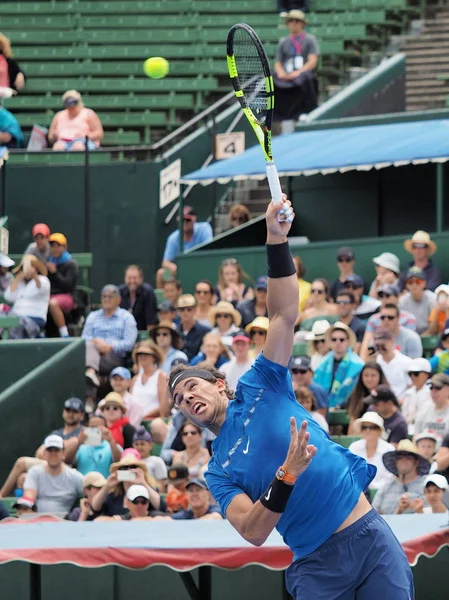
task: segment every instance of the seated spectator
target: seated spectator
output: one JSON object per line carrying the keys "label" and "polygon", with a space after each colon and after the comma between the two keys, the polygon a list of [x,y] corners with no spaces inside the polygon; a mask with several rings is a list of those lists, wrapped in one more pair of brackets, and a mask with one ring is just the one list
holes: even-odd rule
{"label": "seated spectator", "polygon": [[[84,428],[81,432],[78,438],[79,447],[76,453],[75,461],[76,467],[81,474],[85,476],[92,471],[98,472],[104,477],[108,477],[111,464],[118,461],[124,446],[115,440],[112,431],[116,431],[112,427],[108,428],[108,422],[104,416],[100,415],[91,415],[88,424],[88,429]],[[93,439],[90,433],[92,429],[98,431],[100,435],[99,439]]]}
{"label": "seated spectator", "polygon": [[326,354],[331,350],[325,335],[327,330],[331,327],[330,322],[324,319],[318,319],[313,323],[311,331],[306,335],[306,339],[309,343],[308,355],[311,357],[311,367],[313,372],[316,370]]}
{"label": "seated spectator", "polygon": [[349,326],[355,334],[357,342],[354,350],[358,353],[362,341],[364,336],[365,328],[365,323],[355,316],[354,312],[356,307],[356,301],[354,296],[351,291],[343,289],[338,294],[336,299],[337,311],[339,321]]}
{"label": "seated spectator", "polygon": [[172,304],[168,301],[163,301],[158,307],[158,312],[159,322],[171,322],[178,330],[180,323],[180,318],[177,313],[176,306]]}
{"label": "seated spectator", "polygon": [[430,472],[432,473],[438,469],[438,464],[434,460],[438,439],[434,434],[428,432],[424,432],[415,437],[414,442],[417,448],[419,454],[425,458],[431,463],[431,467]]}
{"label": "seated spectator", "polygon": [[10,39],[0,32],[0,86],[12,88],[13,90],[18,91],[23,89],[25,85],[25,75],[18,63],[13,57]]}
{"label": "seated spectator", "polygon": [[151,419],[161,416],[166,416],[161,408],[161,399],[166,395],[166,376],[160,367],[164,359],[164,355],[161,349],[152,341],[147,340],[137,343],[133,351],[133,360],[138,370],[138,374],[133,379],[131,385],[130,392],[134,400],[142,407],[145,419]]}
{"label": "seated spectator", "polygon": [[242,317],[242,321],[241,326],[244,328],[256,319],[256,317],[268,317],[268,311],[266,302],[268,278],[265,275],[257,277],[256,281],[254,295],[254,299],[247,299],[240,302],[236,306],[237,310],[239,311]]}
{"label": "seated spectator", "polygon": [[157,312],[157,301],[155,293],[151,285],[144,282],[143,272],[140,266],[134,265],[129,265],[125,272],[125,282],[119,286],[121,298],[120,307],[130,312],[134,317],[136,321],[138,330],[142,331],[146,330],[150,331],[158,323]]}
{"label": "seated spectator", "polygon": [[383,418],[385,431],[384,436],[389,443],[396,447],[400,441],[406,439],[408,434],[406,421],[400,411],[398,401],[392,390],[386,384],[380,384],[377,388],[372,390],[369,396],[365,400],[365,404],[370,408],[367,410],[377,412]]}
{"label": "seated spectator", "polygon": [[324,358],[319,365],[314,374],[314,381],[323,387],[329,395],[328,402],[329,408],[337,408],[343,406],[346,402],[356,384],[364,363],[360,358],[353,350],[356,343],[356,338],[354,333],[348,326],[343,323],[337,322],[328,329],[326,334],[331,350]]}
{"label": "seated spectator", "polygon": [[[122,397],[117,392],[111,392],[98,404],[98,408],[101,412],[106,422],[106,425],[111,434],[114,441],[123,449],[131,448],[133,444],[133,437],[136,429],[129,423],[129,419],[126,415],[126,407]],[[111,448],[113,448],[112,440],[104,433],[105,438],[110,444]]]}
{"label": "seated spectator", "polygon": [[326,417],[328,405],[328,392],[321,386],[313,381],[313,371],[311,365],[311,360],[305,356],[299,356],[290,358],[289,367],[294,391],[298,390],[301,387],[305,387],[313,394],[315,406],[314,410],[321,414],[324,417]]}
{"label": "seated spectator", "polygon": [[126,496],[126,505],[129,511],[117,518],[125,521],[132,520],[147,520],[159,515],[164,514],[160,511],[153,509],[150,500],[150,494],[148,489],[143,485],[131,485],[127,491]]}
{"label": "seated spectator", "polygon": [[442,283],[443,279],[442,274],[439,268],[435,266],[430,258],[437,250],[437,244],[431,240],[430,235],[425,231],[419,230],[414,233],[411,239],[405,240],[404,247],[408,253],[412,254],[413,260],[409,262],[406,269],[400,274],[400,282],[401,288],[405,288],[405,282],[410,268],[415,267],[423,271],[427,289],[433,291]]}
{"label": "seated spectator", "polygon": [[234,356],[220,367],[221,371],[226,374],[226,378],[229,388],[235,392],[237,385],[239,378],[250,369],[254,361],[250,354],[251,339],[248,333],[243,330],[239,330],[232,335],[232,349]]}
{"label": "seated spectator", "polygon": [[184,294],[179,297],[177,308],[180,318],[180,324],[179,328],[184,344],[184,351],[189,361],[199,353],[204,336],[210,331],[210,327],[206,327],[197,323],[195,315],[196,301],[193,295],[189,294]]}
{"label": "seated spectator", "polygon": [[103,128],[100,120],[97,114],[91,109],[85,107],[82,100],[81,94],[75,90],[69,90],[64,93],[61,99],[63,105],[63,109],[55,114],[51,123],[47,137],[50,144],[53,144],[53,151],[83,151],[86,147],[86,136],[88,139],[87,144],[89,152],[98,149],[104,136]]}
{"label": "seated spectator", "polygon": [[408,431],[411,436],[414,432],[414,425],[417,414],[432,405],[431,391],[427,383],[431,373],[431,367],[429,361],[424,358],[416,358],[410,362],[408,373],[413,385],[407,389],[404,395],[401,409],[404,417],[408,425]]}
{"label": "seated spectator", "polygon": [[205,480],[201,478],[190,479],[186,485],[186,489],[189,501],[190,509],[179,511],[170,517],[175,520],[190,520],[194,519],[207,520],[221,520],[225,518],[222,514],[220,508],[213,502]]}
{"label": "seated spectator", "polygon": [[249,285],[244,283],[244,278],[249,278],[235,258],[224,259],[220,266],[219,273],[219,278],[217,286],[217,296],[218,300],[229,302],[235,305],[246,300],[252,300],[254,297],[254,291]]}
{"label": "seated spectator", "polygon": [[101,292],[101,298],[102,308],[92,312],[87,317],[82,335],[86,343],[86,377],[92,382],[94,386],[99,387],[100,383],[98,375],[108,375],[116,366],[123,366],[126,354],[132,351],[137,337],[137,326],[134,317],[127,311],[119,307],[121,299],[119,289],[114,285],[105,285]]}
{"label": "seated spectator", "polygon": [[449,512],[447,507],[443,500],[443,497],[448,487],[448,482],[444,476],[437,474],[433,474],[427,476],[424,482],[424,497],[429,506],[424,507],[424,503],[422,500],[420,505],[416,509],[417,513],[429,514],[442,513],[449,517]]}
{"label": "seated spectator", "polygon": [[100,472],[92,471],[86,474],[83,479],[83,488],[84,496],[80,501],[80,506],[72,509],[66,517],[67,520],[81,522],[92,521],[100,515],[92,509],[92,498],[105,486],[107,482],[104,476]]}
{"label": "seated spectator", "polygon": [[172,464],[180,463],[187,466],[190,477],[198,477],[203,475],[210,458],[209,451],[201,445],[201,428],[197,425],[187,420],[180,429],[180,435],[186,450],[174,453]]}
{"label": "seated spectator", "polygon": [[391,304],[385,304],[380,311],[380,321],[382,325],[382,329],[390,332],[394,339],[395,348],[405,355],[412,359],[422,357],[423,351],[422,342],[420,337],[416,332],[404,327],[400,325],[400,321],[399,317],[400,313],[398,306]]}
{"label": "seated spectator", "polygon": [[49,236],[50,252],[51,254],[46,265],[48,270],[48,276],[51,286],[49,310],[51,316],[54,323],[58,328],[61,337],[69,337],[68,330],[66,324],[65,315],[71,312],[75,306],[75,303],[73,295],[76,289],[78,273],[78,265],[67,250],[67,238],[61,233],[54,233]]}
{"label": "seated spectator", "polygon": [[303,262],[299,256],[293,256],[293,261],[295,265],[296,274],[298,278],[299,294],[299,305],[298,309],[299,313],[304,311],[311,294],[311,290],[312,284],[303,278],[306,272],[306,270]]}
{"label": "seated spectator", "polygon": [[329,290],[329,286],[328,281],[322,278],[318,278],[313,281],[311,285],[311,295],[306,310],[299,316],[299,320],[301,323],[301,329],[310,330],[313,324],[313,320],[320,319],[324,319],[327,317],[332,317],[337,315],[337,306],[330,301]]}
{"label": "seated spectator", "polygon": [[0,295],[3,295],[4,292],[8,287],[14,278],[14,275],[10,272],[11,267],[15,265],[15,262],[6,255],[7,254],[0,253]]}
{"label": "seated spectator", "polygon": [[177,364],[188,364],[188,359],[186,355],[182,350],[183,346],[183,341],[180,334],[173,323],[161,320],[159,324],[154,327],[150,333],[150,337],[156,345],[160,348],[163,353],[165,358],[161,364],[161,370],[166,374],[170,373],[171,368]]}
{"label": "seated spectator", "polygon": [[196,283],[195,288],[196,310],[196,314],[195,314],[197,323],[210,328],[209,313],[215,302],[215,291],[209,280],[201,280]]}
{"label": "seated spectator", "polygon": [[449,482],[449,433],[443,439],[440,449],[436,453],[433,458],[432,466],[436,465],[435,466],[435,470],[444,475]]}
{"label": "seated spectator", "polygon": [[24,495],[36,502],[37,512],[55,513],[64,515],[68,513],[72,506],[83,494],[82,482],[84,477],[78,471],[67,466],[64,462],[64,441],[59,435],[49,435],[44,442],[45,449],[44,456],[46,463],[34,466],[28,471],[24,485]]}
{"label": "seated spectator", "polygon": [[329,432],[329,427],[327,422],[324,416],[317,411],[317,403],[315,397],[310,388],[304,386],[300,386],[295,389],[295,396],[297,400],[319,425],[327,432]]}
{"label": "seated spectator", "polygon": [[124,367],[117,367],[110,372],[109,381],[113,391],[119,394],[122,398],[127,410],[126,413],[130,424],[134,427],[140,426],[145,414],[144,409],[132,396],[129,392],[129,388],[131,381],[131,375],[129,370]]}
{"label": "seated spectator", "polygon": [[382,369],[376,361],[370,360],[364,366],[360,374],[356,385],[347,402],[346,407],[350,420],[348,430],[348,435],[356,435],[355,421],[361,418],[369,408],[364,401],[371,393],[371,391],[375,389],[380,385],[386,385],[387,381]]}
{"label": "seated spectator", "polygon": [[433,434],[438,438],[437,449],[439,448],[443,439],[449,432],[449,376],[444,374],[436,374],[430,380],[429,386],[431,395],[432,403],[421,407],[416,416],[415,425],[415,434],[416,436],[425,431]]}
{"label": "seated spectator", "polygon": [[449,328],[446,328],[442,334],[440,343],[443,350],[437,353],[429,359],[432,368],[432,372],[449,374]]}
{"label": "seated spectator", "polygon": [[232,205],[229,211],[228,215],[230,226],[231,228],[235,228],[248,222],[252,219],[252,215],[248,208],[240,203],[236,205]]}
{"label": "seated spectator", "polygon": [[[12,508],[16,510],[18,519],[27,518],[34,516],[37,511],[37,507],[34,499],[26,496],[22,496],[17,499]],[[0,517],[0,519],[6,517]]]}
{"label": "seated spectator", "polygon": [[394,479],[383,486],[378,490],[373,502],[373,507],[381,514],[400,514],[414,512],[423,493],[425,477],[429,472],[430,464],[426,459],[418,454],[416,447],[409,439],[403,439],[399,443],[395,451],[388,452],[382,456],[383,463],[387,470],[394,475]]}
{"label": "seated spectator", "polygon": [[0,95],[0,147],[19,148],[23,146],[24,141],[24,137],[19,123],[15,116],[2,105],[2,100]]}
{"label": "seated spectator", "polygon": [[383,419],[377,412],[366,412],[363,416],[354,422],[355,429],[361,433],[362,439],[356,441],[349,445],[349,450],[353,453],[366,459],[368,463],[376,466],[377,470],[376,476],[369,485],[369,489],[377,489],[394,479],[392,475],[385,467],[382,460],[384,454],[395,450],[394,446],[381,438],[385,432]]}
{"label": "seated spectator", "polygon": [[50,235],[50,228],[44,223],[36,223],[32,229],[32,236],[34,241],[29,244],[24,253],[25,254],[31,254],[37,257],[42,263],[46,264],[49,260],[51,254],[49,241]]}
{"label": "seated spectator", "polygon": [[219,301],[215,306],[210,309],[209,314],[209,323],[212,327],[212,333],[218,334],[221,338],[222,343],[227,346],[231,346],[232,342],[232,335],[239,330],[242,319],[241,315],[230,302],[224,301]]}
{"label": "seated spectator", "polygon": [[[9,339],[16,339],[35,338],[39,336],[41,327],[45,326],[50,298],[50,284],[45,265],[32,255],[24,255],[20,263],[13,271],[16,275],[4,292],[4,299],[13,306],[8,316],[15,316],[20,318],[20,326],[9,329]],[[0,330],[1,328],[1,313],[0,315]]]}
{"label": "seated spectator", "polygon": [[318,106],[317,88],[315,80],[315,70],[317,66],[320,52],[316,37],[304,31],[307,24],[306,15],[301,10],[290,10],[285,18],[290,33],[288,37],[281,39],[278,45],[274,70],[275,98],[275,108],[274,119],[281,121],[290,119],[297,120],[301,114],[309,113]]}
{"label": "seated spectator", "polygon": [[219,334],[211,332],[208,332],[204,337],[200,352],[190,361],[190,366],[201,365],[207,365],[218,369],[230,360],[231,355],[227,347],[223,343]]}
{"label": "seated spectator", "polygon": [[153,439],[150,433],[146,430],[144,426],[140,426],[136,430],[133,437],[133,447],[139,452],[142,461],[146,464],[149,474],[156,481],[158,489],[161,493],[165,491],[167,479],[167,468],[163,459],[158,456],[152,456],[151,452],[153,445]]}
{"label": "seated spectator", "polygon": [[166,301],[170,303],[176,307],[179,298],[182,294],[182,285],[180,281],[173,278],[168,278],[170,279],[164,280],[162,288]]}
{"label": "seated spectator", "polygon": [[401,400],[404,398],[405,393],[411,382],[409,375],[409,368],[411,363],[411,359],[395,349],[395,341],[392,333],[386,329],[380,329],[374,335],[374,342],[377,350],[376,361],[380,365],[389,385],[397,397]]}
{"label": "seated spectator", "polygon": [[[105,520],[104,517],[113,517],[116,515],[124,515],[128,513],[128,506],[126,502],[126,493],[132,485],[142,485],[149,491],[150,510],[166,511],[166,504],[164,499],[155,489],[156,483],[150,475],[144,462],[132,454],[126,454],[121,457],[120,461],[112,464],[110,469],[111,473],[107,479],[106,485],[100,489],[92,499],[91,504],[93,510],[103,516],[98,519]],[[124,475],[124,471],[130,472]]]}
{"label": "seated spectator", "polygon": [[430,313],[427,334],[432,335],[441,335],[446,327],[446,323],[449,318],[449,285],[443,284],[436,288],[435,292],[436,300],[436,304]]}
{"label": "seated spectator", "polygon": [[354,250],[350,247],[342,247],[337,250],[337,255],[336,257],[338,269],[340,273],[338,278],[331,284],[330,294],[331,298],[335,300],[337,297],[339,292],[346,287],[346,282],[348,277],[355,274],[354,270],[355,262],[355,255]]}
{"label": "seated spectator", "polygon": [[398,304],[399,308],[410,312],[415,316],[417,323],[417,331],[420,335],[427,331],[429,324],[429,318],[432,311],[436,304],[436,296],[434,292],[425,289],[427,284],[426,281],[424,271],[416,267],[411,267],[405,276],[405,287],[408,293],[401,297]]}
{"label": "seated spectator", "polygon": [[[187,419],[178,408],[173,416],[163,443],[160,455],[167,464],[171,464],[175,453],[184,450],[185,446],[180,433],[182,427],[187,421]],[[204,428],[201,433],[201,446],[205,448],[211,448],[211,445],[216,436],[210,432],[207,428]]]}
{"label": "seated spectator", "polygon": [[366,323],[373,314],[378,311],[381,304],[380,300],[378,300],[364,294],[364,280],[359,276],[354,274],[348,276],[343,287],[353,292],[356,302],[356,307],[354,313],[357,317]]}
{"label": "seated spectator", "polygon": [[[398,306],[400,292],[398,287],[392,284],[385,284],[378,289],[378,298],[381,303],[380,310],[368,318],[364,336],[359,354],[363,360],[367,359],[373,340],[373,333],[378,329],[383,328],[381,317],[381,310],[388,304]],[[399,326],[409,329],[416,332],[416,318],[411,312],[399,309]]]}
{"label": "seated spectator", "polygon": [[186,490],[186,486],[189,479],[188,467],[179,463],[178,464],[171,466],[168,472],[168,492],[166,496],[167,512],[172,513],[187,509],[189,505],[189,499]]}
{"label": "seated spectator", "polygon": [[[183,247],[184,251],[209,241],[213,239],[213,232],[209,222],[197,222],[197,215],[194,209],[189,206],[183,206]],[[177,270],[176,259],[179,253],[180,242],[179,241],[179,230],[178,228],[167,237],[161,268],[158,270],[156,278],[157,284],[157,288],[162,288],[164,279],[164,271],[168,270],[171,274],[173,278],[176,278]],[[166,299],[173,301],[171,298]]]}
{"label": "seated spectator", "polygon": [[388,252],[384,252],[372,259],[375,265],[376,277],[370,286],[369,295],[376,299],[380,298],[378,294],[381,287],[389,285],[392,286],[398,286],[399,282],[400,266],[399,258],[395,254]]}
{"label": "seated spectator", "polygon": [[245,327],[245,331],[250,334],[252,345],[250,350],[250,354],[251,358],[256,359],[258,355],[262,352],[266,341],[268,331],[269,323],[269,319],[265,317],[258,316],[250,323]]}

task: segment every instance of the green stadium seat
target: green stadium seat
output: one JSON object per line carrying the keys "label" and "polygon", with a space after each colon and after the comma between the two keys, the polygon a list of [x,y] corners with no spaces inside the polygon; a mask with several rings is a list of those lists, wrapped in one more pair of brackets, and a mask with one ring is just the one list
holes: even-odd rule
{"label": "green stadium seat", "polygon": [[48,14],[60,14],[65,15],[75,11],[76,2],[62,2],[25,2],[21,3],[9,2],[5,2],[1,4],[2,21],[3,24],[3,14],[15,14],[28,16],[32,13],[39,15]]}
{"label": "green stadium seat", "polygon": [[[1,20],[2,29],[42,29],[47,31],[53,29],[70,29],[78,26],[76,17],[65,15],[41,16],[30,16],[22,15],[18,16],[2,15]],[[3,4],[1,9],[3,12]]]}
{"label": "green stadium seat", "polygon": [[95,29],[99,30],[104,29],[129,29],[134,30],[143,28],[147,29],[160,28],[165,28],[174,29],[198,26],[198,16],[193,14],[188,15],[183,15],[181,19],[174,19],[172,15],[160,15],[155,19],[153,15],[141,15],[138,19],[132,15],[114,15],[90,16],[84,15],[79,18],[79,26],[85,29]]}
{"label": "green stadium seat", "polygon": [[292,356],[296,357],[299,356],[306,356],[307,354],[308,348],[308,344],[306,343],[303,343],[299,344],[294,344],[293,347],[292,352]]}
{"label": "green stadium seat", "polygon": [[15,497],[7,497],[3,498],[0,498],[0,501],[5,507],[8,511],[11,518],[16,516],[16,511],[13,507],[13,506],[16,502],[17,498]]}
{"label": "green stadium seat", "polygon": [[421,339],[423,347],[423,353],[426,358],[429,358],[433,356],[435,350],[438,346],[440,342],[440,336],[435,335],[431,336],[421,336]]}
{"label": "green stadium seat", "polygon": [[105,135],[102,141],[102,146],[111,146],[134,145],[138,145],[140,142],[140,133],[137,131],[124,130],[120,130],[116,132],[105,132]]}
{"label": "green stadium seat", "polygon": [[82,41],[82,32],[74,30],[60,31],[43,31],[30,29],[29,31],[22,30],[3,30],[2,33],[11,39],[12,46],[21,45],[26,45],[43,44],[41,45],[57,44],[68,45],[66,44]]}
{"label": "green stadium seat", "polygon": [[[195,105],[195,100],[193,94],[188,94],[184,93],[178,94],[143,95],[126,94],[98,95],[83,94],[83,99],[86,106],[95,110],[103,109],[116,110],[135,109],[162,108],[193,108]],[[55,111],[62,110],[60,95],[48,97],[44,96],[19,96],[4,100],[5,105],[11,110],[35,110],[40,108]]]}
{"label": "green stadium seat", "polygon": [[160,13],[167,14],[176,14],[189,13],[192,9],[192,2],[189,0],[181,0],[177,1],[169,0],[149,1],[117,1],[114,0],[110,1],[79,2],[76,7],[79,12],[86,15],[93,14],[135,14],[139,15]]}
{"label": "green stadium seat", "polygon": [[349,425],[350,418],[346,410],[329,410],[327,416],[327,420],[330,425]]}
{"label": "green stadium seat", "polygon": [[345,448],[349,448],[349,447],[352,443],[360,439],[362,439],[358,436],[336,435],[335,436],[331,436],[331,439]]}
{"label": "green stadium seat", "polygon": [[[20,154],[16,154],[13,152],[9,153],[8,163],[16,165],[23,164],[84,164],[85,160],[84,153],[62,152],[50,152],[46,153],[32,152]],[[91,152],[89,160],[91,164],[102,164],[111,162],[111,154],[107,152]]]}
{"label": "green stadium seat", "polygon": [[202,42],[204,32],[197,29],[185,29],[163,30],[118,29],[110,30],[86,30],[79,34],[82,41],[89,44],[101,44],[120,43],[128,45],[136,44],[149,43],[166,42],[169,40],[174,44]]}
{"label": "green stadium seat", "polygon": [[155,93],[177,91],[211,91],[217,89],[218,85],[217,80],[212,77],[184,78],[165,78],[161,80],[152,80],[144,76],[141,78],[95,78],[89,79],[85,78],[71,79],[30,79],[27,86],[27,93],[44,93],[50,90],[55,93],[62,93],[67,90],[72,89],[76,89],[81,93],[87,91],[92,92],[96,91],[100,92],[103,91],[111,93],[116,92],[138,92],[138,91]]}

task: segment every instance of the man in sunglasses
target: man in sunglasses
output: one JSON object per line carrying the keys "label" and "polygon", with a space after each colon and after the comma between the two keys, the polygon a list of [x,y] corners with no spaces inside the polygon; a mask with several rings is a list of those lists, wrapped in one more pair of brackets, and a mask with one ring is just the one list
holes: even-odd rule
{"label": "man in sunglasses", "polygon": [[136,484],[129,487],[126,496],[128,512],[122,515],[115,516],[114,519],[119,520],[125,520],[125,521],[138,519],[141,520],[146,520],[151,519],[156,516],[164,514],[160,511],[150,510],[150,498],[148,489],[145,486]]}
{"label": "man in sunglasses", "polygon": [[421,335],[425,333],[429,326],[429,318],[432,311],[436,304],[436,296],[434,292],[425,288],[427,284],[424,271],[416,267],[411,267],[408,271],[405,277],[405,286],[407,293],[400,298],[398,304],[399,308],[410,312],[415,316],[417,323],[417,332]]}
{"label": "man in sunglasses", "polygon": [[199,353],[205,334],[209,332],[210,328],[197,322],[196,319],[196,300],[194,296],[190,294],[183,294],[178,298],[177,308],[180,318],[180,324],[179,328],[184,346],[183,350],[189,361]]}
{"label": "man in sunglasses", "polygon": [[354,349],[357,354],[358,352],[365,333],[365,323],[355,315],[356,301],[354,294],[350,290],[344,289],[339,292],[339,293],[336,299],[339,321],[349,326],[355,334],[357,341],[356,345]]}
{"label": "man in sunglasses", "polygon": [[394,393],[399,399],[403,398],[405,393],[411,382],[408,375],[411,359],[403,354],[395,348],[395,340],[393,334],[388,329],[384,328],[375,332],[374,337],[374,342],[376,353],[376,361],[381,367],[390,386]]}
{"label": "man in sunglasses", "polygon": [[449,433],[449,376],[442,373],[440,373],[433,376],[430,380],[429,385],[431,391],[432,405],[424,407],[417,415],[415,425],[415,437],[424,431],[432,433],[438,438],[437,447],[438,450],[445,435]]}
{"label": "man in sunglasses", "polygon": [[299,356],[295,357],[292,357],[289,363],[289,369],[292,377],[293,389],[296,391],[299,387],[303,386],[307,387],[314,396],[317,404],[317,411],[325,417],[326,417],[328,406],[328,392],[320,385],[313,381],[313,372],[310,358],[306,356]]}
{"label": "man in sunglasses", "polygon": [[[339,277],[331,284],[331,297],[335,300],[341,290],[345,288],[345,282],[349,276],[354,275],[355,255],[354,250],[350,247],[342,247],[338,249],[336,257],[338,270],[339,270]],[[362,288],[364,285],[363,278],[362,280]]]}
{"label": "man in sunglasses", "polygon": [[405,282],[408,270],[412,267],[416,267],[422,270],[427,284],[427,289],[433,291],[443,282],[443,277],[441,271],[433,262],[430,257],[437,251],[437,245],[430,237],[429,233],[425,231],[420,230],[415,232],[411,239],[405,240],[404,244],[405,250],[413,256],[413,260],[409,262],[406,269],[400,274],[400,281],[401,289],[405,288]]}
{"label": "man in sunglasses", "polygon": [[400,312],[398,306],[387,303],[381,309],[379,317],[381,328],[390,332],[394,339],[396,349],[406,356],[412,359],[422,357],[423,353],[422,341],[419,335],[413,331],[400,325]]}
{"label": "man in sunglasses", "polygon": [[381,304],[380,301],[365,294],[364,293],[364,280],[359,275],[353,274],[347,277],[344,284],[344,289],[348,290],[354,295],[356,303],[354,313],[359,319],[365,323],[379,308]]}

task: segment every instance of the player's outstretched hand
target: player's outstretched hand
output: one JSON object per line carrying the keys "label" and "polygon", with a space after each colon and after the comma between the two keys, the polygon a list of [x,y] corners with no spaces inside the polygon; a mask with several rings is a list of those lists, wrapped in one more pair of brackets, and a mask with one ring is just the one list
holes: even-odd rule
{"label": "player's outstretched hand", "polygon": [[283,193],[283,205],[270,202],[267,209],[266,214],[267,232],[273,236],[283,237],[287,236],[294,218],[294,212],[291,203]]}
{"label": "player's outstretched hand", "polygon": [[309,432],[307,430],[307,422],[305,419],[298,430],[295,418],[291,416],[290,421],[290,427],[291,439],[286,459],[283,464],[291,475],[298,478],[308,467],[316,453],[317,449],[314,445],[308,444],[310,436]]}

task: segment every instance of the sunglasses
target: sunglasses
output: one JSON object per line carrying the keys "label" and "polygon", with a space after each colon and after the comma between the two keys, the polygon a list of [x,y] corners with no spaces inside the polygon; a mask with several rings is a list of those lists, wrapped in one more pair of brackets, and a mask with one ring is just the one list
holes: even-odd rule
{"label": "sunglasses", "polygon": [[422,372],[420,371],[418,372],[408,372],[408,376],[411,377],[415,377],[419,376]]}
{"label": "sunglasses", "polygon": [[342,263],[347,262],[345,263],[349,263],[353,261],[353,258],[347,257],[341,257],[337,259],[337,262]]}
{"label": "sunglasses", "polygon": [[131,502],[135,505],[145,505],[149,504],[149,500],[148,500],[144,498],[137,498]]}
{"label": "sunglasses", "polygon": [[77,414],[81,412],[81,411],[76,410],[71,408],[64,408],[65,412],[71,413],[73,414]]}
{"label": "sunglasses", "polygon": [[430,384],[429,386],[430,390],[433,390],[440,391],[444,386],[434,384]]}
{"label": "sunglasses", "polygon": [[324,339],[320,339],[313,341],[317,344],[323,344],[327,341]]}
{"label": "sunglasses", "polygon": [[232,315],[225,313],[217,313],[216,318],[231,318],[232,320]]}
{"label": "sunglasses", "polygon": [[170,333],[166,332],[159,331],[158,333],[157,331],[156,337],[166,337],[170,336]]}
{"label": "sunglasses", "polygon": [[419,285],[425,283],[425,280],[416,278],[411,278],[407,280],[407,284],[414,285]]}
{"label": "sunglasses", "polygon": [[348,338],[338,338],[332,337],[331,340],[333,342],[344,342],[348,341]]}
{"label": "sunglasses", "polygon": [[100,487],[92,485],[90,485],[83,488],[89,491],[93,489],[101,489]]}
{"label": "sunglasses", "polygon": [[372,431],[379,429],[377,426],[373,425],[362,425],[361,427],[361,431],[371,430]]}
{"label": "sunglasses", "polygon": [[135,466],[133,465],[124,465],[126,466],[121,466],[117,469],[120,471],[125,471],[130,470],[135,468]]}
{"label": "sunglasses", "polygon": [[181,307],[177,309],[180,312],[188,311],[189,312],[193,311],[195,307]]}
{"label": "sunglasses", "polygon": [[105,405],[103,409],[104,411],[108,411],[112,410],[115,411],[121,410],[121,408],[119,406],[115,405]]}
{"label": "sunglasses", "polygon": [[383,298],[389,298],[395,295],[385,292],[381,291],[379,292],[378,293],[378,298],[382,299]]}
{"label": "sunglasses", "polygon": [[354,284],[350,282],[349,283],[345,283],[344,287],[348,289],[350,289],[355,290],[359,288],[357,287],[363,287],[361,286],[357,286]]}
{"label": "sunglasses", "polygon": [[195,290],[195,294],[202,295],[207,295],[211,294],[211,291],[209,290]]}
{"label": "sunglasses", "polygon": [[320,295],[325,293],[324,290],[318,289],[313,289],[312,287],[311,292],[312,294],[316,294]]}
{"label": "sunglasses", "polygon": [[428,244],[424,243],[412,243],[412,248],[415,249],[420,249],[427,248],[428,246]]}
{"label": "sunglasses", "polygon": [[350,305],[352,304],[351,300],[338,300],[338,298],[336,303],[339,305]]}
{"label": "sunglasses", "polygon": [[386,351],[386,346],[383,344],[376,343],[376,347],[377,351]]}
{"label": "sunglasses", "polygon": [[385,320],[393,321],[394,320],[398,317],[397,316],[389,315],[381,315],[380,318],[380,320],[384,321]]}
{"label": "sunglasses", "polygon": [[264,336],[266,335],[266,333],[265,331],[257,330],[252,330],[250,336],[251,334],[251,337],[255,335],[259,335]]}
{"label": "sunglasses", "polygon": [[197,431],[185,431],[182,433],[182,437],[190,436],[194,436],[199,435],[199,432]]}
{"label": "sunglasses", "polygon": [[297,374],[302,373],[300,374],[305,374],[307,371],[307,369],[303,370],[305,369],[292,368],[291,371],[291,373],[296,375]]}

